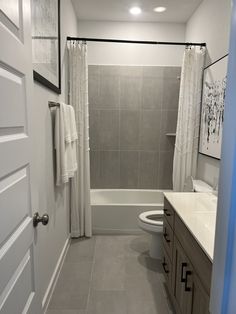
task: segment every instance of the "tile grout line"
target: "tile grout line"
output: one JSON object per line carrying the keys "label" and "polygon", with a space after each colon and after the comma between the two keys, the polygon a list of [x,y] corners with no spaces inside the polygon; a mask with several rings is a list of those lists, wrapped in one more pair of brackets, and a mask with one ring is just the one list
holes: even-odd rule
{"label": "tile grout line", "polygon": [[85,314],[88,314],[88,309],[90,298],[92,286],[92,279],[94,270],[95,260],[96,245],[97,239],[95,235],[94,238],[95,236],[95,240],[94,251],[92,264],[90,277],[89,284],[89,290],[88,294],[86,307],[85,312]]}

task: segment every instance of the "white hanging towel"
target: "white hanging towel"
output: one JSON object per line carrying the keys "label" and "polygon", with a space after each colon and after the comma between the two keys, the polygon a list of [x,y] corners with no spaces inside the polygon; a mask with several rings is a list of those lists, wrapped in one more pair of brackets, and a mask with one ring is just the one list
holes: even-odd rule
{"label": "white hanging towel", "polygon": [[56,153],[56,185],[60,186],[70,180],[68,179],[74,177],[76,170],[77,172],[76,143],[78,137],[76,129],[75,115],[73,107],[60,102],[60,106],[56,108],[55,126],[54,137]]}

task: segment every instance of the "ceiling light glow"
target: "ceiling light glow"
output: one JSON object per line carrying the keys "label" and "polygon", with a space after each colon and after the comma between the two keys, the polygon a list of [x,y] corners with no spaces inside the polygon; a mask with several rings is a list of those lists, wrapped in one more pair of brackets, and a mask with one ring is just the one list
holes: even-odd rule
{"label": "ceiling light glow", "polygon": [[154,10],[155,12],[162,13],[166,11],[168,9],[165,7],[158,7],[154,8]]}
{"label": "ceiling light glow", "polygon": [[130,8],[129,12],[133,15],[139,15],[142,11],[140,7],[133,7],[131,8]]}

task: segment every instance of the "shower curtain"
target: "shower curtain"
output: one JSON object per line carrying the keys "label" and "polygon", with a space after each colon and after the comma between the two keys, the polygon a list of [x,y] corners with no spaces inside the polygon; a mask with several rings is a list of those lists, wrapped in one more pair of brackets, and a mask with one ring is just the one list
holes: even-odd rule
{"label": "shower curtain", "polygon": [[91,237],[92,233],[90,196],[90,169],[89,146],[89,126],[88,93],[88,77],[87,54],[87,48],[86,43],[75,41],[68,42],[69,64],[69,102],[74,108],[75,112],[77,129],[79,138],[77,142],[77,158],[78,170],[75,176],[71,181],[71,200],[70,204],[71,216],[71,237],[75,238],[84,236]]}
{"label": "shower curtain", "polygon": [[202,84],[203,70],[205,58],[205,48],[193,47],[186,47],[184,55],[181,78],[178,117],[176,135],[173,169],[173,190],[177,192],[184,191],[186,179],[191,176],[196,177],[197,164],[198,148],[199,138],[200,118],[201,98]]}

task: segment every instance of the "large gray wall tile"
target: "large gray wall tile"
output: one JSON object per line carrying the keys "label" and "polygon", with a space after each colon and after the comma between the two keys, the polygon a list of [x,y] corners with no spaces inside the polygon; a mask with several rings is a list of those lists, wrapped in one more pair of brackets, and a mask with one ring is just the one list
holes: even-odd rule
{"label": "large gray wall tile", "polygon": [[120,186],[123,188],[138,188],[139,174],[139,152],[137,151],[121,151],[120,154],[120,182]]}
{"label": "large gray wall tile", "polygon": [[159,151],[160,131],[161,115],[161,111],[145,110],[144,109],[141,113],[141,122],[140,127],[141,131],[140,146],[141,150],[152,151]]}
{"label": "large gray wall tile", "polygon": [[119,150],[119,110],[90,110],[90,146],[91,150]]}
{"label": "large gray wall tile", "polygon": [[88,84],[89,102],[89,107],[92,108],[98,108],[100,104],[100,66],[94,65],[90,65],[88,68]]}
{"label": "large gray wall tile", "polygon": [[100,123],[98,132],[99,134],[99,149],[102,150],[118,150],[119,148],[119,111],[117,110],[101,110],[100,113]]}
{"label": "large gray wall tile", "polygon": [[141,78],[142,76],[143,71],[143,67],[141,66],[119,66],[120,72],[119,72],[121,77],[132,77]]}
{"label": "large gray wall tile", "polygon": [[159,152],[140,152],[140,168],[139,172],[140,172],[139,184],[139,188],[144,189],[156,189],[158,186],[158,178],[159,158]]}
{"label": "large gray wall tile", "polygon": [[143,72],[143,76],[144,78],[146,77],[159,78],[163,78],[164,72],[165,67],[161,66],[143,66],[142,68]]}
{"label": "large gray wall tile", "polygon": [[112,65],[104,65],[100,66],[100,72],[101,76],[108,76],[110,77],[115,76],[119,76],[121,71],[121,67],[120,66]]}
{"label": "large gray wall tile", "polygon": [[101,183],[100,164],[100,151],[94,151],[90,150],[90,174],[91,184],[91,188],[96,189],[94,188],[99,188],[101,187]]}
{"label": "large gray wall tile", "polygon": [[100,108],[103,109],[117,109],[119,106],[120,97],[119,92],[120,81],[119,76],[114,75],[108,76],[110,75],[106,75],[102,76],[101,74],[100,91]]}
{"label": "large gray wall tile", "polygon": [[139,149],[140,139],[140,110],[121,110],[120,113],[120,149],[123,150],[137,150]]}
{"label": "large gray wall tile", "polygon": [[163,79],[161,78],[145,77],[143,78],[142,93],[142,108],[145,109],[161,109],[162,105],[163,97]]}
{"label": "large gray wall tile", "polygon": [[120,186],[120,152],[118,151],[101,151],[100,154],[100,188],[119,188]]}
{"label": "large gray wall tile", "polygon": [[100,141],[99,135],[100,131],[100,110],[90,110],[89,115],[89,126],[90,148],[92,150],[97,150],[99,149]]}
{"label": "large gray wall tile", "polygon": [[167,136],[166,134],[162,134],[164,135],[161,135],[160,140],[160,151],[161,151],[165,152],[163,151],[169,152],[174,151],[175,147],[175,141],[176,137],[174,136]]}
{"label": "large gray wall tile", "polygon": [[[166,168],[172,168],[172,159],[167,156],[167,161],[159,158],[159,153],[169,152],[173,154],[175,137],[166,137],[166,133],[174,133],[176,126],[180,82],[177,77],[181,75],[181,67],[133,66],[89,66],[89,87],[90,109],[90,136],[91,158],[90,164],[91,172],[91,188],[155,188],[158,176],[158,187],[161,181],[163,186],[171,186],[171,181],[169,173],[163,182],[159,177],[163,175],[158,172],[161,167],[157,165],[162,162]],[[157,177],[153,174],[157,171]],[[156,169],[153,168],[156,163]]]}
{"label": "large gray wall tile", "polygon": [[92,76],[99,76],[101,71],[101,66],[99,65],[88,65],[88,77],[90,78]]}
{"label": "large gray wall tile", "polygon": [[181,67],[177,67],[167,66],[163,68],[163,77],[164,79],[168,78],[172,78],[176,79],[176,78],[180,77],[181,73]]}
{"label": "large gray wall tile", "polygon": [[179,97],[180,81],[176,78],[165,78],[163,82],[163,107],[161,107],[165,110],[169,109],[173,109],[177,110],[178,109]]}
{"label": "large gray wall tile", "polygon": [[123,76],[125,77],[121,77],[120,96],[120,108],[123,109],[140,109],[141,105],[141,98],[142,94],[141,91],[142,83],[142,79],[141,77]]}
{"label": "large gray wall tile", "polygon": [[174,152],[160,152],[160,157],[159,176],[158,174],[159,180],[159,184],[158,184],[160,189],[172,189],[173,187],[172,181],[173,165],[173,160]]}

